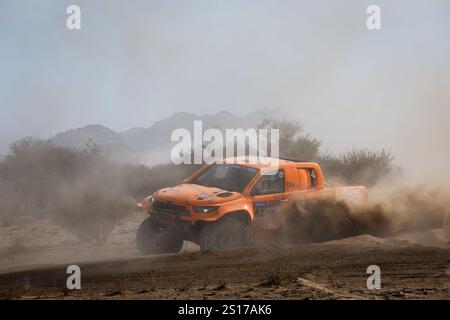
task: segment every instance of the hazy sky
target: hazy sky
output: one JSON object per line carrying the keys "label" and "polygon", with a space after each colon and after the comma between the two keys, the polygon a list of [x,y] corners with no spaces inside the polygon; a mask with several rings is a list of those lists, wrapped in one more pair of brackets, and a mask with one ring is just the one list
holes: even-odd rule
{"label": "hazy sky", "polygon": [[[345,150],[353,146],[386,147],[395,153],[400,163],[420,164],[432,158],[442,167],[448,164],[450,129],[450,2],[446,0],[364,1],[236,0],[106,1],[94,0],[50,1],[0,0],[0,151],[4,152],[8,143],[17,138],[29,135],[48,137],[60,131],[97,122],[116,130],[124,130],[136,126],[149,126],[155,121],[179,111],[199,113],[215,113],[223,109],[237,113],[246,113],[262,108],[277,108],[302,120],[308,132],[320,138],[333,150]],[[366,7],[371,4],[380,5],[382,12],[382,31],[369,31],[366,27]],[[82,30],[72,32],[66,28],[66,7],[74,3],[81,7]]]}

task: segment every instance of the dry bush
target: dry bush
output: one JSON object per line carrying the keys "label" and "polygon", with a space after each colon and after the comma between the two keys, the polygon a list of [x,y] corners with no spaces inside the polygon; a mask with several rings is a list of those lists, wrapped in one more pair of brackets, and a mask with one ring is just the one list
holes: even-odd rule
{"label": "dry bush", "polygon": [[302,126],[298,121],[292,120],[282,120],[265,118],[258,128],[278,129],[280,133],[280,139],[279,144],[280,150],[280,156],[300,160],[318,162],[324,171],[326,178],[346,184],[362,184],[368,186],[373,186],[381,179],[390,174],[393,170],[393,156],[388,152],[384,150],[378,151],[373,151],[366,149],[356,149],[336,155],[329,153],[322,154],[320,149],[321,147],[321,141],[303,132]]}
{"label": "dry bush", "polygon": [[108,189],[102,190],[105,186],[93,185],[95,186],[89,186],[82,190],[66,190],[69,193],[55,199],[52,212],[54,219],[58,224],[67,228],[82,242],[89,242],[94,241],[98,244],[105,244],[117,221],[124,217],[135,209],[135,202],[131,199],[123,194],[112,192]]}
{"label": "dry bush", "polygon": [[30,215],[36,218],[52,216],[55,222],[71,231],[82,241],[95,241],[103,244],[117,221],[136,209],[136,201],[164,186],[177,183],[194,169],[189,166],[162,165],[152,168],[122,164],[109,160],[96,145],[89,144],[83,151],[54,146],[45,141],[31,138],[27,138],[11,144],[10,152],[0,164],[0,220],[2,224],[11,225],[19,216]]}
{"label": "dry bush", "polygon": [[333,178],[346,184],[362,184],[368,186],[373,186],[381,179],[387,176],[393,172],[393,156],[388,152],[384,150],[378,151],[373,151],[366,149],[353,149],[353,150],[337,155],[328,154],[320,158],[320,163],[325,175]]}

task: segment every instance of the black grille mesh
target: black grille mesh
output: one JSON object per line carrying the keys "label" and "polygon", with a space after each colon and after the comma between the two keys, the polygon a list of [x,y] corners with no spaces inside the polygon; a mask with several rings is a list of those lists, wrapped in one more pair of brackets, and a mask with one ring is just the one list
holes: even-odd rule
{"label": "black grille mesh", "polygon": [[158,201],[158,200],[153,203],[153,208],[157,211],[159,211],[179,216],[186,216],[190,215],[190,214],[186,207],[179,205],[173,204],[175,203],[170,202]]}

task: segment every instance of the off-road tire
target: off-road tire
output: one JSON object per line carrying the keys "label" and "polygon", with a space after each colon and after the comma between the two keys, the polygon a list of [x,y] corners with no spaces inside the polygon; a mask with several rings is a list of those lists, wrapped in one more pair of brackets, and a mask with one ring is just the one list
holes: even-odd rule
{"label": "off-road tire", "polygon": [[158,254],[179,252],[183,243],[183,239],[174,231],[163,227],[158,221],[151,217],[147,217],[138,228],[136,236],[136,244],[139,251],[142,255]]}
{"label": "off-road tire", "polygon": [[200,235],[199,243],[201,250],[205,251],[208,250],[219,250],[243,247],[247,246],[247,225],[244,221],[231,217],[224,217],[217,221],[205,223]]}

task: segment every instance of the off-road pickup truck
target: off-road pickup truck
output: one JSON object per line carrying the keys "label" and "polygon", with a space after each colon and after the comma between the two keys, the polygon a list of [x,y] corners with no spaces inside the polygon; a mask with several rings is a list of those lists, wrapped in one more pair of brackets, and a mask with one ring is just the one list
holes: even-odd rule
{"label": "off-road pickup truck", "polygon": [[287,205],[292,198],[302,196],[310,197],[331,196],[355,202],[364,202],[367,198],[367,192],[364,186],[340,187],[330,187],[325,184],[322,170],[317,163],[280,159],[277,165],[264,165],[259,162],[250,162],[244,158],[229,158],[216,163],[203,166],[190,177],[177,186],[162,189],[145,198],[137,205],[149,214],[139,227],[136,238],[137,247],[142,254],[156,254],[180,251],[184,240],[195,242],[204,250],[212,250],[246,246],[251,234],[280,228],[282,221],[277,213],[281,207]]}

